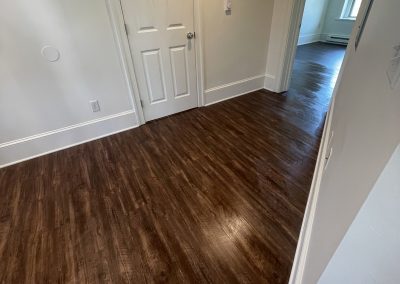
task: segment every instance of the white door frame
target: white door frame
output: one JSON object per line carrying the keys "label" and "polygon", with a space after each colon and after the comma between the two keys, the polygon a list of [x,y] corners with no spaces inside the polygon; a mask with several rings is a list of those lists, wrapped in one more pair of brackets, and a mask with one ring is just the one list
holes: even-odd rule
{"label": "white door frame", "polygon": [[133,65],[133,61],[131,56],[129,44],[125,29],[125,24],[122,11],[120,0],[105,0],[105,1],[113,27],[114,34],[116,43],[121,57],[121,62],[126,81],[127,81],[129,90],[132,107],[135,112],[136,117],[139,125],[145,124],[145,120],[143,110],[140,103],[139,91]]}
{"label": "white door frame", "polygon": [[279,90],[286,91],[289,89],[292,74],[293,66],[297,49],[300,32],[300,30],[304,12],[306,0],[299,0],[297,1],[293,1],[290,15],[290,21],[289,28],[287,31],[287,36],[283,38],[287,38],[287,44],[285,50],[283,59],[281,75],[278,77],[280,82],[277,82],[277,86]]}
{"label": "white door frame", "polygon": [[[105,0],[110,12],[110,16],[113,20],[115,24],[114,30],[118,47],[122,57],[122,63],[127,82],[128,82],[133,108],[135,112],[140,126],[146,123],[145,119],[139,91],[137,78],[135,73],[133,59],[131,53],[131,48],[129,44],[128,36],[126,32],[121,0]],[[194,17],[195,47],[196,69],[197,88],[198,96],[198,107],[204,106],[204,89],[203,80],[204,76],[203,65],[203,46],[201,28],[201,7],[200,0],[194,0]]]}

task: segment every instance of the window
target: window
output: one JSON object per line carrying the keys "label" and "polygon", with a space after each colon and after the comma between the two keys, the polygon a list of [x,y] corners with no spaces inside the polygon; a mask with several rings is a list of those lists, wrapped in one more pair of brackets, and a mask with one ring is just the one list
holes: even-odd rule
{"label": "window", "polygon": [[341,18],[344,19],[348,19],[355,20],[358,14],[362,1],[363,0],[347,0],[344,5]]}

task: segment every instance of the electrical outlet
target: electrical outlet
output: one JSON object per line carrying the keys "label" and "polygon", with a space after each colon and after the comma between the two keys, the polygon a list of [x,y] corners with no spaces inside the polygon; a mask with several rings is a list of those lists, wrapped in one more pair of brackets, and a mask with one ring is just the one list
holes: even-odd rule
{"label": "electrical outlet", "polygon": [[90,102],[92,110],[95,114],[95,112],[100,112],[101,109],[100,108],[99,101],[97,100],[94,100],[90,101]]}
{"label": "electrical outlet", "polygon": [[393,54],[390,62],[386,72],[388,80],[389,80],[389,84],[392,90],[396,89],[397,86],[400,78],[400,44],[393,47]]}

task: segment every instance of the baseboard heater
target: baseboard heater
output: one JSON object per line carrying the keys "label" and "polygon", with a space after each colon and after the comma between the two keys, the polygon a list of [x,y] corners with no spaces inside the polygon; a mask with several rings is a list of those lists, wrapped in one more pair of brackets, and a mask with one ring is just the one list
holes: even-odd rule
{"label": "baseboard heater", "polygon": [[349,43],[349,39],[351,39],[347,36],[337,35],[328,35],[326,41],[326,42],[338,44],[347,45]]}

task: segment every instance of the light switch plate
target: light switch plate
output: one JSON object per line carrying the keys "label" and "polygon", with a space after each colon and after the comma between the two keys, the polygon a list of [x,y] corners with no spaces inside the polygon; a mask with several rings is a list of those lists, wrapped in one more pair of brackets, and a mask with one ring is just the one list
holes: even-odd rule
{"label": "light switch plate", "polygon": [[232,0],[224,0],[224,9],[227,13],[227,11],[231,11],[232,9]]}

